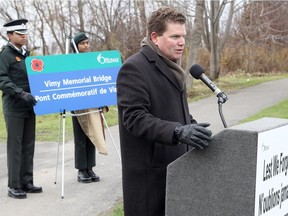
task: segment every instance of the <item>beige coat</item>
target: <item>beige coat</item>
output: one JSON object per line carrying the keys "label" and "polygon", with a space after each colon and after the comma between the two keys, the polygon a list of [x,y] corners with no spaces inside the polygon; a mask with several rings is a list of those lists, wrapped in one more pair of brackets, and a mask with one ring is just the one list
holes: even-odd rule
{"label": "beige coat", "polygon": [[[109,111],[109,107],[104,107],[101,112],[92,112],[99,110],[98,108],[88,109],[79,110],[75,111],[75,114],[78,114],[77,118],[79,123],[81,127],[85,133],[96,147],[96,148],[99,152],[101,154],[107,155],[108,153],[107,146],[105,140],[105,136],[103,118],[101,114],[102,111],[104,113]],[[80,114],[85,114],[83,115],[78,115]]]}

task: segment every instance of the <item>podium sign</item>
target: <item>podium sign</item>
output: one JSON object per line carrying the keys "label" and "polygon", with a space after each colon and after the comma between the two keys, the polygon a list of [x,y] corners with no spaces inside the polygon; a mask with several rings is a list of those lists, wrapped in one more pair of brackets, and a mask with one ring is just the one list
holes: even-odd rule
{"label": "podium sign", "polygon": [[63,112],[64,110],[68,111],[114,105],[116,104],[116,81],[119,70],[122,64],[119,51],[114,51],[93,52],[74,54],[61,55],[43,56],[32,56],[25,59],[26,65],[31,92],[37,101],[34,111],[38,115]]}
{"label": "podium sign", "polygon": [[255,216],[265,216],[286,215],[288,212],[288,147],[287,143],[288,139],[288,125],[282,127],[268,131],[264,132],[258,134],[257,166],[256,183],[255,206]]}
{"label": "podium sign", "polygon": [[168,165],[167,170],[166,199],[166,206],[165,216],[186,215],[209,216],[273,216],[287,216],[288,210],[288,147],[287,143],[288,137],[288,119],[270,118],[263,118],[255,121],[226,128],[224,130],[213,136],[208,148],[203,151],[194,150],[187,153]]}

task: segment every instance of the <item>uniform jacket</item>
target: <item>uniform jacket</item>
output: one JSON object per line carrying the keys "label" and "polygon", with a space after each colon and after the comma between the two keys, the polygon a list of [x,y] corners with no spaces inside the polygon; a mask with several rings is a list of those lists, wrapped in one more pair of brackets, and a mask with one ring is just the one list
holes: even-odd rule
{"label": "uniform jacket", "polygon": [[183,144],[174,145],[172,140],[175,128],[177,124],[189,124],[195,121],[189,113],[186,92],[186,88],[181,92],[178,82],[173,74],[161,58],[149,46],[143,46],[140,51],[126,60],[120,70],[117,79],[117,95],[119,114],[119,124],[122,166],[124,205],[125,216],[160,216],[164,215],[165,204],[166,172],[167,165],[188,151],[188,147]]}
{"label": "uniform jacket", "polygon": [[25,59],[29,52],[27,52],[25,56],[23,55],[10,44],[9,43],[5,46],[4,46],[0,53],[0,90],[2,90],[2,97],[3,113],[7,115],[23,117],[28,117],[33,109],[33,107],[28,105],[26,102],[18,97],[19,93],[23,90],[27,92],[31,92],[30,91],[27,72],[26,70]]}

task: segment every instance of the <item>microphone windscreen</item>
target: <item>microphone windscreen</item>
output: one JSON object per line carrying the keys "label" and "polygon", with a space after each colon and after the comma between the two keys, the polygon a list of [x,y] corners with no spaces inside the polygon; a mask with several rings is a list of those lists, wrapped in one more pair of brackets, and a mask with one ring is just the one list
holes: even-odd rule
{"label": "microphone windscreen", "polygon": [[203,74],[205,72],[202,66],[198,65],[199,64],[194,64],[190,69],[189,71],[192,76],[196,79],[199,79],[202,73]]}

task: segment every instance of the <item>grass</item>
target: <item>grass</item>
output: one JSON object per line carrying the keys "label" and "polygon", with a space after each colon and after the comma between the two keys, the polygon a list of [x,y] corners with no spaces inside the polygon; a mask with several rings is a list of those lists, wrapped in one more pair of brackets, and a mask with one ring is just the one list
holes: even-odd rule
{"label": "grass", "polygon": [[118,199],[115,205],[103,212],[97,215],[98,216],[122,216],[124,215],[123,208],[123,199],[119,199],[119,201]]}
{"label": "grass", "polygon": [[123,206],[123,202],[119,203],[118,203],[113,211],[109,216],[123,216],[124,214]]}
{"label": "grass", "polygon": [[[265,75],[258,73],[252,74],[239,73],[235,74],[228,74],[224,76],[220,77],[220,79],[215,81],[214,83],[222,90],[226,92],[230,90],[234,90],[248,87],[256,85],[265,82],[279,79],[288,78],[288,73],[277,73],[265,74]],[[194,80],[192,90],[188,92],[189,102],[192,102],[206,97],[210,95],[211,95],[211,90],[200,80]]]}
{"label": "grass", "polygon": [[[60,139],[62,139],[62,128],[60,128],[60,122],[62,125],[62,119],[60,114],[50,114],[46,115],[36,116],[36,141],[39,142],[58,142],[59,131],[60,133]],[[113,106],[109,107],[109,112],[104,114],[105,118],[106,121],[109,126],[116,125],[118,124],[117,113],[117,108],[116,106]],[[65,137],[66,141],[72,140],[73,138],[72,119],[69,115],[69,113],[67,113],[67,117],[65,119]],[[5,123],[2,112],[2,106],[0,106],[0,142],[2,143],[6,141],[6,134]],[[0,103],[2,103],[1,98],[0,99]]]}
{"label": "grass", "polygon": [[267,108],[266,108],[262,110],[258,113],[254,115],[242,120],[241,123],[249,122],[252,121],[263,118],[264,117],[268,117],[281,118],[288,119],[288,99],[287,99],[271,107]]}

